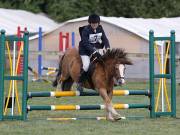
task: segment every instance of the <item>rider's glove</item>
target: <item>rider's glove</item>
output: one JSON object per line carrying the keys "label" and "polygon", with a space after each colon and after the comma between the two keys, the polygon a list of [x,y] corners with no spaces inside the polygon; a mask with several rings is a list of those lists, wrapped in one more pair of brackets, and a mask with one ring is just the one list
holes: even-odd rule
{"label": "rider's glove", "polygon": [[95,50],[92,54],[91,58],[94,59],[102,60],[102,57],[100,53],[96,51]]}

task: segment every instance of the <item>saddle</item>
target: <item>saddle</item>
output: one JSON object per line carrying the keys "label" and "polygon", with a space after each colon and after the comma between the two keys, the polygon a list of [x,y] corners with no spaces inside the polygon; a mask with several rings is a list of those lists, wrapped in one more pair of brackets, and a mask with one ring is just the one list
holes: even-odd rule
{"label": "saddle", "polygon": [[83,76],[79,79],[82,79],[79,81],[83,82],[88,81],[90,82],[91,81],[91,77],[94,71],[95,67],[95,63],[93,62],[91,62],[89,66],[89,68],[87,72],[85,72],[81,67],[81,72],[84,72]]}

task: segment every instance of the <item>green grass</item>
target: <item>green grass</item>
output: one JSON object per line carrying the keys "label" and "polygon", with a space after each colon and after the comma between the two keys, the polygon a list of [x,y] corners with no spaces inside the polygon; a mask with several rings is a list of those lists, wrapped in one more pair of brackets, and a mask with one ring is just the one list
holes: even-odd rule
{"label": "green grass", "polygon": [[[144,116],[144,118],[136,119],[129,119],[123,120],[116,122],[110,122],[103,120],[99,121],[93,120],[88,120],[66,121],[47,121],[46,118],[51,117],[89,117],[104,116],[104,110],[84,111],[35,111],[29,112],[27,121],[4,121],[0,122],[0,135],[26,135],[42,135],[40,134],[47,135],[61,135],[59,134],[66,135],[102,135],[100,134],[107,135],[117,135],[121,134],[126,135],[178,135],[180,131],[180,119],[177,119],[169,117],[163,117],[155,119],[149,119],[149,111],[145,109],[134,109],[128,110],[117,110],[124,116]],[[63,97],[61,98],[33,98],[28,101],[28,104],[34,105],[69,104],[103,104],[101,97]],[[146,96],[122,96],[120,97],[113,97],[113,103],[148,103],[149,101]],[[29,91],[50,91],[55,89],[50,86],[50,84],[46,83],[30,82],[29,85]],[[139,89],[148,88],[148,83],[143,83],[131,82],[121,88],[116,87],[116,89]],[[180,98],[179,85],[177,88],[177,117],[180,117]]]}

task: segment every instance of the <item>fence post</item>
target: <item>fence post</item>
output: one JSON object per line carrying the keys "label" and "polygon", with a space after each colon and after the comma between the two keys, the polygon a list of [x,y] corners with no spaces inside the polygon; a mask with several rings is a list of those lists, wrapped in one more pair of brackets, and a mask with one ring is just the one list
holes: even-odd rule
{"label": "fence post", "polygon": [[4,71],[5,57],[5,31],[3,30],[1,30],[0,41],[0,120],[3,120],[3,114],[4,104],[3,106],[4,100]]}
{"label": "fence post", "polygon": [[170,51],[171,55],[171,71],[170,69],[171,73],[171,93],[172,91],[171,96],[171,106],[172,116],[175,117],[176,117],[176,65],[175,61],[176,63],[175,58],[175,32],[173,29],[171,32],[171,40],[170,38],[171,42],[171,53]]}
{"label": "fence post", "polygon": [[155,97],[154,90],[154,32],[155,31],[151,30],[149,32],[149,70],[150,68],[149,73],[150,80],[149,80],[150,82],[149,83],[150,87],[149,85],[150,91],[150,95],[151,93],[150,98],[150,117],[153,118],[155,117],[155,104],[154,99],[155,101],[154,95]]}

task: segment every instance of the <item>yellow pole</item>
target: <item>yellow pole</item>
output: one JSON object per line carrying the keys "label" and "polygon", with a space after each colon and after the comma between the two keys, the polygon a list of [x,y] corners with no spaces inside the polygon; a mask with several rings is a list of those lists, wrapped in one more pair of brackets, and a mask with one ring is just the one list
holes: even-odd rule
{"label": "yellow pole", "polygon": [[[164,80],[164,87],[165,85],[164,90],[165,95],[168,108],[168,111],[171,111],[171,109],[169,101],[167,88],[166,77]],[[167,42],[168,44],[165,56],[164,70],[164,73],[166,73],[166,68],[168,56],[168,54],[170,46],[170,41]]]}
{"label": "yellow pole", "polygon": [[[10,68],[10,75],[12,75],[12,63],[11,54],[8,41],[6,41],[6,47],[8,52],[8,56]],[[4,111],[4,115],[8,114],[7,113],[7,109],[9,102],[10,96],[12,89],[12,81],[11,79],[9,88],[8,92],[8,96],[7,100]]]}
{"label": "yellow pole", "polygon": [[[157,95],[155,107],[155,112],[157,112],[159,103],[159,99],[161,91],[162,79],[162,77],[159,81],[158,94]],[[160,73],[162,73],[162,67],[161,69],[162,65],[161,67],[160,55],[156,42],[155,44],[155,49],[158,61],[158,63],[160,67]]]}
{"label": "yellow pole", "polygon": [[[17,85],[17,81],[15,81],[15,89],[16,99],[18,107],[18,111],[21,116],[21,109],[19,101],[19,97]],[[22,52],[23,48],[23,42],[21,42],[21,46],[18,54],[16,65],[16,69],[15,73],[17,76],[18,65],[20,60],[20,56]]]}
{"label": "yellow pole", "polygon": [[[165,78],[161,78],[159,82],[158,92],[157,97],[155,108],[156,113],[158,109],[159,97],[160,97],[161,85],[163,79],[164,81],[163,80],[164,83],[164,91],[166,99],[168,110],[169,112],[171,109],[170,104],[168,96],[167,88],[166,79]],[[161,69],[160,67],[160,73],[164,74],[166,72],[166,68],[168,55],[170,44],[169,40],[168,43],[168,44],[165,57],[164,69]],[[157,46],[157,44],[155,44],[156,53],[158,61],[158,63],[160,66],[161,68],[160,56]]]}

